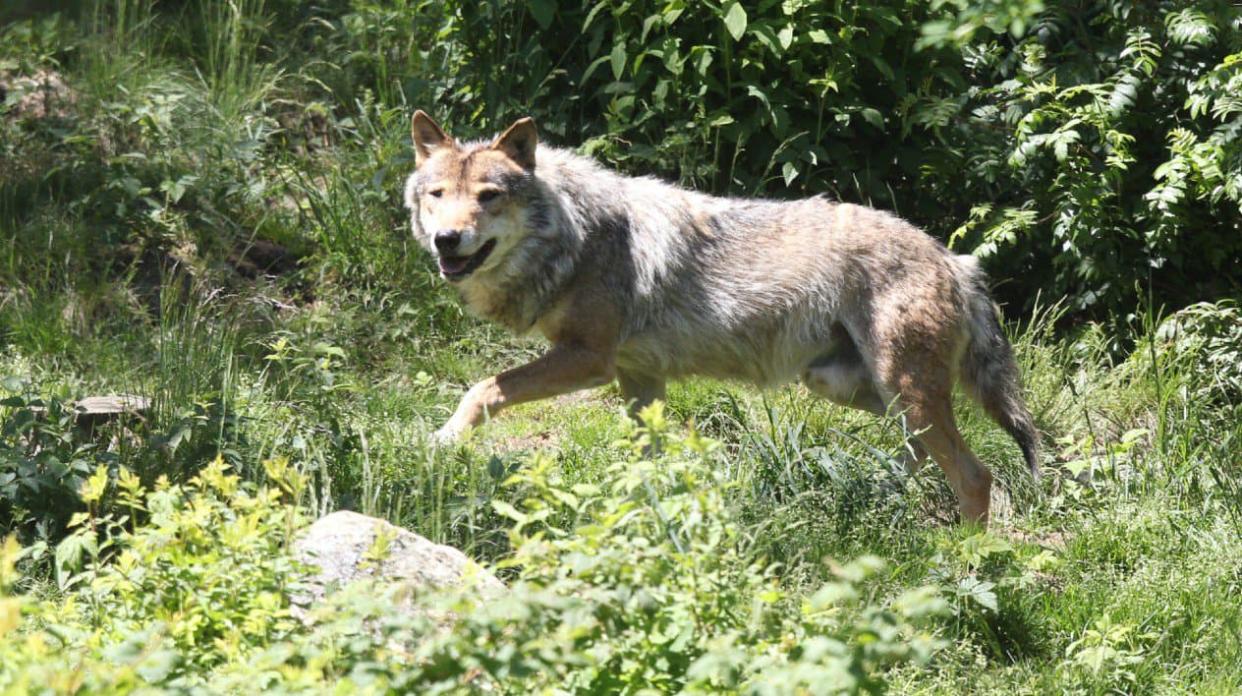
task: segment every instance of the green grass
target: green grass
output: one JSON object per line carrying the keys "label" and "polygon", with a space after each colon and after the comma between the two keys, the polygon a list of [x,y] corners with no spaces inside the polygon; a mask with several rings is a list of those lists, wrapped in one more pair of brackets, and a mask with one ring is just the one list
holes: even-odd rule
{"label": "green grass", "polygon": [[[146,480],[186,481],[218,454],[248,480],[264,481],[264,459],[286,455],[309,482],[301,503],[315,515],[343,507],[378,515],[493,564],[509,556],[511,521],[498,514],[492,502],[518,503],[528,491],[501,484],[542,451],[568,486],[604,480],[626,429],[615,387],[513,409],[460,447],[431,450],[426,440],[473,381],[539,353],[538,341],[514,338],[465,316],[406,234],[399,202],[400,178],[409,167],[404,104],[363,98],[346,104],[321,91],[313,55],[278,62],[265,54],[263,1],[188,4],[185,9],[204,35],[185,36],[141,3],[101,4],[96,17],[109,31],[62,25],[42,40],[54,49],[32,59],[62,70],[78,97],[65,122],[23,122],[0,115],[8,155],[31,166],[0,170],[0,372],[10,393],[64,399],[116,390],[151,396],[153,411],[92,449],[70,432],[50,444],[90,463],[132,470]],[[891,565],[864,590],[877,604],[928,583],[954,589],[952,618],[937,629],[947,644],[926,667],[898,666],[888,676],[897,693],[1235,693],[1242,685],[1242,406],[1237,370],[1217,358],[1241,332],[1236,323],[1196,323],[1210,339],[1189,346],[1161,335],[1151,315],[1134,320],[1130,335],[1109,335],[1093,324],[1058,332],[1056,310],[1026,318],[1013,331],[1031,406],[1046,437],[1045,482],[1032,485],[1011,439],[960,399],[961,429],[1000,482],[990,537],[999,545],[979,552],[976,531],[954,526],[954,499],[936,467],[904,473],[900,424],[833,407],[796,387],[761,393],[736,385],[694,379],[671,386],[667,408],[675,421],[721,442],[724,499],[745,528],[738,547],[750,558],[779,564],[780,585],[797,600],[832,577],[829,561],[875,554]],[[235,272],[229,256],[259,239],[280,243],[302,257],[295,271],[257,279]],[[15,517],[11,501],[1,521],[27,544],[56,543],[57,526],[39,526],[38,510]],[[50,545],[28,559],[35,575],[51,562]],[[15,425],[20,406],[0,407],[0,421]],[[980,593],[977,582],[992,583],[992,600]],[[1210,317],[1237,316],[1223,304]]]}

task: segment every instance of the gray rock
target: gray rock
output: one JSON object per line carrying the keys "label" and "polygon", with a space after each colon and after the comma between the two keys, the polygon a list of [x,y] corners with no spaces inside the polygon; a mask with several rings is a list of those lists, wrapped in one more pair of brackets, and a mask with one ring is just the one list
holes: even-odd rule
{"label": "gray rock", "polygon": [[506,586],[491,573],[453,547],[436,544],[414,533],[381,520],[350,511],[338,511],[322,518],[310,526],[294,544],[295,555],[304,562],[320,569],[309,587],[309,597],[298,599],[297,603],[307,605],[318,602],[328,592],[360,579],[403,583],[414,596],[425,590],[446,588],[472,583],[483,594],[500,594]]}
{"label": "gray rock", "polygon": [[84,397],[73,403],[78,414],[107,416],[109,415],[144,412],[150,408],[150,400],[145,397],[127,394]]}

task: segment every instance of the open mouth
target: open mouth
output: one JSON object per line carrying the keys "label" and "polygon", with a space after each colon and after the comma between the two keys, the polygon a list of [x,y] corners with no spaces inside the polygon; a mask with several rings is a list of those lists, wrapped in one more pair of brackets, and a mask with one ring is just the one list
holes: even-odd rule
{"label": "open mouth", "polygon": [[466,256],[439,256],[439,268],[443,276],[450,281],[456,281],[464,278],[481,266],[496,246],[496,239],[487,241],[476,253]]}

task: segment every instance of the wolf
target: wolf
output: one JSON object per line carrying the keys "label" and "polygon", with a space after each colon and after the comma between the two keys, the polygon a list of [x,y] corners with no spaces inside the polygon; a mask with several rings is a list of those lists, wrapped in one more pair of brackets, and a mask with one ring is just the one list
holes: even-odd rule
{"label": "wolf", "polygon": [[470,310],[519,334],[538,332],[551,344],[540,358],[481,381],[468,390],[453,415],[433,436],[436,442],[454,442],[508,406],[616,382],[633,412],[665,396],[666,381],[695,374],[769,387],[799,380],[813,393],[831,401],[880,415],[900,412],[914,436],[913,465],[930,456],[944,472],[957,496],[962,520],[987,523],[993,477],[966,444],[955,424],[951,392],[958,381],[1018,443],[1031,473],[1038,477],[1038,434],[1021,393],[1020,376],[978,263],[971,257],[958,255],[895,214],[819,197],[789,201],[715,197],[646,177],[622,176],[570,151],[541,144],[532,118],[521,118],[494,139],[459,143],[421,109],[411,119],[416,165],[403,190],[414,236],[437,260],[440,275],[453,286]]}

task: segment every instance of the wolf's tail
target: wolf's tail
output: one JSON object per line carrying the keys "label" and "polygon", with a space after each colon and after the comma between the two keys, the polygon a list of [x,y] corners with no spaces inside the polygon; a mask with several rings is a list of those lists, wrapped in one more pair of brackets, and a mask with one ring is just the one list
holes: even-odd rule
{"label": "wolf's tail", "polygon": [[1038,480],[1041,474],[1038,457],[1039,437],[1032,418],[1022,396],[1020,375],[1015,362],[1012,349],[1000,325],[986,286],[986,279],[975,257],[957,255],[954,259],[960,270],[960,288],[967,305],[969,340],[961,362],[961,378],[968,391],[994,420],[1016,440],[1032,475]]}

